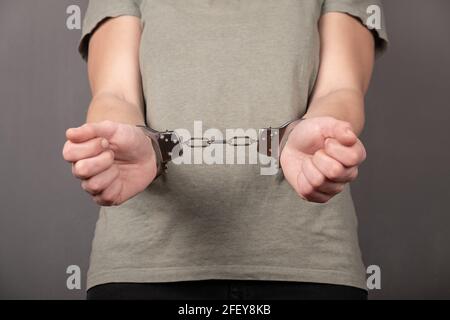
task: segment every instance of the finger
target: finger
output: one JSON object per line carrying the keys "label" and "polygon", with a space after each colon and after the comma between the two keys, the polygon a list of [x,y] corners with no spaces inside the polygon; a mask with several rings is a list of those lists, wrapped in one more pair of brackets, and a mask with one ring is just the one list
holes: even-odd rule
{"label": "finger", "polygon": [[299,196],[305,200],[312,202],[320,203],[324,203],[331,199],[331,196],[315,190],[306,178],[303,172],[300,172],[297,179],[298,188],[298,192]]}
{"label": "finger", "polygon": [[322,149],[313,154],[312,161],[316,168],[327,178],[332,181],[337,182],[346,183],[354,180],[358,173],[358,166],[347,168],[342,164],[328,155]]}
{"label": "finger", "polygon": [[302,171],[305,177],[309,183],[315,190],[325,194],[333,196],[341,192],[344,188],[345,184],[331,181],[324,176],[315,166],[312,161],[310,157],[307,157],[303,162],[302,167]]}
{"label": "finger", "polygon": [[94,200],[98,205],[105,206],[110,206],[117,205],[121,204],[120,195],[120,194],[122,190],[122,186],[118,179],[116,179],[108,188],[104,190],[101,194],[94,196]]}
{"label": "finger", "polygon": [[75,143],[79,143],[87,141],[98,137],[102,137],[107,139],[111,138],[117,129],[118,125],[117,123],[110,121],[103,121],[101,122],[84,124],[83,126],[76,128],[71,128],[66,131],[66,135],[67,139]]}
{"label": "finger", "polygon": [[330,117],[323,118],[324,123],[321,128],[324,138],[333,138],[337,140],[342,144],[346,146],[351,146],[356,143],[357,137],[352,128],[350,123],[338,120],[334,118]]}
{"label": "finger", "polygon": [[104,151],[109,147],[109,141],[103,138],[95,138],[97,139],[92,139],[85,142],[79,143],[74,143],[70,140],[66,142],[63,151],[63,156],[66,161],[71,162],[76,162],[83,159],[88,158],[94,157],[98,155]]}
{"label": "finger", "polygon": [[116,165],[111,167],[104,171],[86,180],[83,180],[81,185],[84,190],[92,195],[97,195],[101,193],[106,189],[116,180],[119,175],[119,171]]}
{"label": "finger", "polygon": [[329,137],[325,142],[325,150],[326,154],[327,154],[347,167],[351,167],[356,166],[362,163],[366,158],[366,152],[364,147],[362,143],[358,140],[354,145],[349,147],[341,144],[336,140]]}
{"label": "finger", "polygon": [[85,180],[90,178],[106,170],[113,164],[114,160],[114,154],[112,150],[108,150],[95,157],[81,160],[75,163],[72,168],[73,175],[78,178]]}

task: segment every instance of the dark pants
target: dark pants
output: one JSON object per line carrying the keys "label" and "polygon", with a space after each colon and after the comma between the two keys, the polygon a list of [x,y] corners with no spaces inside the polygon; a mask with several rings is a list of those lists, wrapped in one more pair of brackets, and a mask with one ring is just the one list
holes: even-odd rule
{"label": "dark pants", "polygon": [[261,300],[268,299],[275,300],[279,299],[286,300],[367,300],[367,291],[353,287],[338,285],[310,283],[277,281],[243,280],[201,280],[197,281],[189,281],[158,283],[111,283],[97,286],[88,290],[87,295],[88,300],[126,300],[130,299],[137,300],[247,300]]}

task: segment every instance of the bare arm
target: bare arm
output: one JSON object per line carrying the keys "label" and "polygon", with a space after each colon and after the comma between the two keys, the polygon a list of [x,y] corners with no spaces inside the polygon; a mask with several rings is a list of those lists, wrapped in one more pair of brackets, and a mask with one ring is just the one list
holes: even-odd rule
{"label": "bare arm", "polygon": [[151,142],[137,125],[145,124],[139,60],[139,46],[141,34],[140,19],[130,16],[124,16],[106,21],[94,33],[90,40],[88,62],[88,69],[93,98],[88,111],[87,123],[80,127],[69,129],[66,134],[67,140],[63,152],[64,159],[73,164],[72,169],[73,175],[80,180],[82,188],[90,194],[96,203],[105,206],[120,205],[144,190],[155,179],[157,171],[155,154]]}
{"label": "bare arm", "polygon": [[366,159],[366,152],[364,146],[357,137],[363,129],[364,123],[364,97],[367,91],[372,73],[374,61],[374,39],[370,32],[355,19],[345,14],[339,13],[328,13],[321,18],[319,27],[321,40],[320,67],[317,80],[304,121],[300,122],[291,133],[281,156],[281,164],[286,178],[300,196],[309,201],[322,203],[326,202],[343,190],[346,184],[356,179],[358,172],[358,166]]}
{"label": "bare arm", "polygon": [[140,21],[137,17],[125,16],[105,21],[95,32],[90,41],[88,63],[88,71],[92,94],[93,98],[88,111],[87,122],[96,122],[107,120],[131,124],[144,124],[142,85],[139,64],[139,47],[141,35],[141,28]]}
{"label": "bare arm", "polygon": [[316,84],[307,113],[306,118],[325,116],[330,116],[350,123],[356,134],[361,133],[364,125],[364,98],[370,83],[374,61],[374,40],[372,34],[358,21],[345,14],[339,13],[328,13],[321,18],[319,28],[321,39],[320,68]]}

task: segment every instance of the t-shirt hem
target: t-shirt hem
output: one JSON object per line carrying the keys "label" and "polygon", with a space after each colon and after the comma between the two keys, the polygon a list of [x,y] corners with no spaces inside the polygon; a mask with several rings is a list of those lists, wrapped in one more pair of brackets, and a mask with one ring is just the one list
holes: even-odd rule
{"label": "t-shirt hem", "polygon": [[185,267],[159,268],[138,268],[118,269],[109,271],[94,273],[88,275],[87,290],[96,286],[109,283],[148,283],[169,282],[188,281],[216,279],[251,280],[280,281],[286,281],[333,284],[349,286],[367,290],[365,277],[359,277],[354,274],[340,271],[309,269],[279,267],[235,265],[229,266],[224,266],[207,266]]}

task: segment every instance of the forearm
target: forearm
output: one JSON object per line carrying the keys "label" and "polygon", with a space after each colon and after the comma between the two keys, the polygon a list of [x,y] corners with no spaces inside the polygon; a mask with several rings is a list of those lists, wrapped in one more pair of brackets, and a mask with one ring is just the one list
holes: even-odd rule
{"label": "forearm", "polygon": [[117,95],[110,93],[95,94],[88,109],[87,120],[88,123],[95,122],[100,122],[104,120],[108,120],[120,123],[135,125],[144,125],[145,123],[144,115],[142,107],[138,105],[129,102]]}
{"label": "forearm", "polygon": [[355,133],[358,135],[362,132],[365,120],[364,105],[364,94],[358,90],[348,89],[340,89],[323,96],[314,98],[310,104],[307,113],[305,114],[305,118],[325,117],[332,117],[350,123]]}

